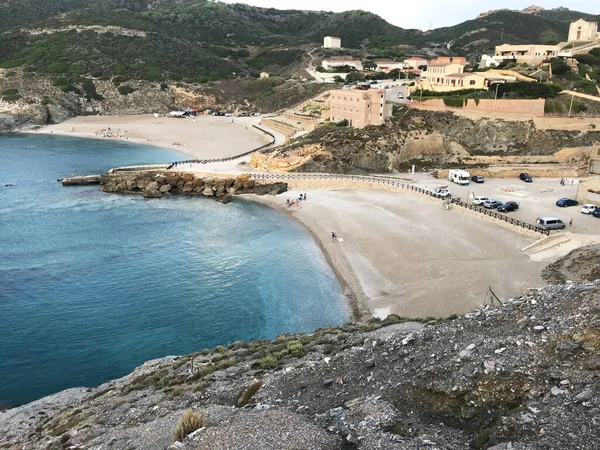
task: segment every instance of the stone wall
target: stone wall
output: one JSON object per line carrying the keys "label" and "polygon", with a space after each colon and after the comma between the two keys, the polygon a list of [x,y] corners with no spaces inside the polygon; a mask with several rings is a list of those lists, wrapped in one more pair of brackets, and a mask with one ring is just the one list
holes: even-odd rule
{"label": "stone wall", "polygon": [[[534,178],[575,178],[584,176],[587,171],[587,168],[583,168],[555,165],[557,164],[540,164],[536,166],[531,165],[525,166],[496,166],[485,168],[476,168],[464,167],[472,175],[479,175],[485,178],[511,178],[518,179],[521,172],[528,172]],[[439,179],[447,179],[449,170],[439,170],[435,172],[435,177]]]}
{"label": "stone wall", "polygon": [[260,125],[277,131],[285,135],[286,139],[294,135],[299,130],[291,125],[271,119],[267,119],[263,118],[260,123]]}
{"label": "stone wall", "polygon": [[580,181],[578,186],[577,195],[576,199],[581,203],[589,203],[593,204],[600,205],[600,176],[597,176]]}
{"label": "stone wall", "polygon": [[468,99],[466,105],[461,108],[450,107],[445,104],[443,99],[432,99],[411,105],[412,107],[421,108],[434,108],[440,110],[446,110],[450,111],[459,110],[490,111],[500,113],[523,114],[533,116],[544,116],[545,99],[500,99],[496,100],[492,99],[481,99],[477,102],[473,99]]}
{"label": "stone wall", "polygon": [[221,202],[226,203],[231,200],[232,195],[251,193],[259,195],[276,195],[287,191],[287,183],[278,182],[274,183],[258,183],[247,174],[240,175],[236,178],[230,177],[225,178],[208,176],[198,176],[192,173],[167,171],[132,171],[130,172],[110,172],[100,178],[101,188],[105,192],[140,194],[147,198],[160,198],[172,195],[201,195],[207,197],[212,197]]}

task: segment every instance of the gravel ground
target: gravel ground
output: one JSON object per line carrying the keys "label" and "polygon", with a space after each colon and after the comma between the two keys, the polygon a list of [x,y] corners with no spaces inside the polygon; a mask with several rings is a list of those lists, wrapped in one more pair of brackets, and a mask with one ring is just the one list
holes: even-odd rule
{"label": "gravel ground", "polygon": [[[301,208],[285,208],[285,199],[297,197],[297,192],[285,193],[275,197],[248,197],[254,200],[282,209],[306,226],[320,243],[345,287],[354,293],[360,312],[382,317],[392,313],[408,317],[441,317],[468,312],[485,301],[489,286],[499,296],[504,298],[517,295],[528,287],[544,285],[540,272],[546,263],[532,261],[520,250],[536,240],[454,210],[444,210],[439,204],[413,195],[379,191],[309,191]],[[331,240],[332,230],[344,241]]]}

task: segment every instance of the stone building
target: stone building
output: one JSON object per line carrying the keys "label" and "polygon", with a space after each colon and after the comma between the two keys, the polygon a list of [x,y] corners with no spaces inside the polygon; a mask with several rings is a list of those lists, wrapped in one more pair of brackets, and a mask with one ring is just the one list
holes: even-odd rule
{"label": "stone building", "polygon": [[590,22],[580,19],[570,24],[568,39],[569,42],[587,42],[599,40],[600,36],[598,32],[598,24],[595,22]]}
{"label": "stone building", "polygon": [[369,125],[382,125],[392,114],[392,105],[386,104],[386,99],[385,90],[381,89],[372,89],[368,90],[332,90],[330,94],[329,101],[330,111],[329,109],[330,120],[335,123],[347,120],[350,126],[358,128],[363,128]]}
{"label": "stone building", "polygon": [[326,48],[341,48],[341,38],[337,37],[330,36],[326,36],[324,39],[324,43],[323,47]]}

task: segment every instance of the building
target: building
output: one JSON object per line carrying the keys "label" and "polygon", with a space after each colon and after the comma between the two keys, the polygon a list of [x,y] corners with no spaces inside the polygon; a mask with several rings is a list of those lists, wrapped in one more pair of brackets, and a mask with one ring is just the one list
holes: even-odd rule
{"label": "building", "polygon": [[392,105],[386,104],[386,91],[383,89],[372,89],[368,90],[331,90],[329,100],[329,110],[330,120],[337,123],[347,119],[350,126],[358,128],[363,128],[369,125],[382,125],[392,114]]}
{"label": "building", "polygon": [[387,60],[383,60],[381,61],[376,61],[377,66],[376,69],[377,71],[382,72],[388,73],[391,71],[396,69],[401,70],[408,67],[407,66],[404,62],[389,61]]}
{"label": "building", "polygon": [[481,58],[478,68],[480,69],[484,69],[486,68],[499,66],[501,64],[502,60],[494,58],[496,57],[494,56],[483,54]]}
{"label": "building", "polygon": [[269,73],[265,72],[261,72],[260,74],[260,78],[262,79],[264,78],[268,78],[270,77]]}
{"label": "building", "polygon": [[571,23],[570,25],[568,37],[568,42],[589,42],[593,41],[600,40],[600,35],[598,31],[598,24],[595,22],[590,22],[580,19],[576,21]]}
{"label": "building", "polygon": [[412,57],[405,60],[403,61],[406,65],[415,69],[417,69],[421,66],[427,66],[429,62],[427,59],[418,57]]}
{"label": "building", "polygon": [[448,84],[444,81],[447,75],[462,74],[464,71],[464,65],[450,62],[443,62],[445,59],[441,61],[431,61],[428,66],[426,71],[422,73],[422,80],[426,81],[432,84]]}
{"label": "building", "polygon": [[324,39],[324,43],[323,47],[326,48],[341,48],[341,38],[337,37],[330,36],[326,36]]}
{"label": "building", "polygon": [[494,59],[501,62],[509,61],[519,64],[526,63],[532,65],[537,65],[556,57],[567,56],[561,50],[561,45],[540,45],[532,44],[514,45],[504,44],[495,47],[495,52]]}
{"label": "building", "polygon": [[[466,89],[487,89],[491,84],[498,83],[515,82],[517,77],[505,75],[495,72],[491,73],[467,72],[464,71],[464,65],[456,62],[446,62],[449,60],[444,58],[439,61],[431,61],[426,71],[422,73],[419,87],[426,90],[441,91],[439,92]],[[462,62],[462,59],[457,60]]]}
{"label": "building", "polygon": [[345,58],[332,58],[325,60],[323,60],[321,64],[323,68],[329,71],[348,66],[348,67],[352,67],[359,71],[363,71],[363,66],[361,61],[353,59]]}

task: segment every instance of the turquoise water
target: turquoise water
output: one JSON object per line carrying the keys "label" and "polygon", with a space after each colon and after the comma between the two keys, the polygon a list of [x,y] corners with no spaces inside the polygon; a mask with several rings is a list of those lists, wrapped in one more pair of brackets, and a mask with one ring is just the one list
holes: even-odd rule
{"label": "turquoise water", "polygon": [[241,339],[272,338],[283,332],[311,331],[319,327],[344,323],[349,317],[339,284],[317,245],[302,227],[275,211],[250,202],[238,201],[225,205],[207,199],[178,197],[160,201],[103,193],[95,186],[63,188],[56,180],[72,172],[83,174],[104,172],[113,166],[171,161],[183,158],[175,152],[123,143],[48,136],[0,136],[0,406],[15,406],[73,386],[92,386],[126,374],[148,359],[192,352]]}

